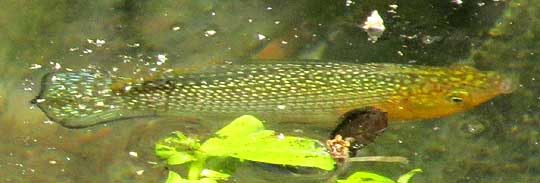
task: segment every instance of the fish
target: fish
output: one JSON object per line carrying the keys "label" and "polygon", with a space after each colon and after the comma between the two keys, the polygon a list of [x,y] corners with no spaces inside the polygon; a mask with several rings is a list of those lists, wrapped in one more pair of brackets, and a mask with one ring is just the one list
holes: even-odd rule
{"label": "fish", "polygon": [[465,111],[502,94],[508,94],[516,89],[517,82],[512,77],[493,71],[481,71],[467,65],[455,65],[444,67],[383,63],[350,63],[331,61],[290,61],[284,61],[218,65],[196,70],[185,71],[165,71],[147,76],[122,77],[98,72],[82,71],[66,71],[49,73],[43,77],[40,94],[32,101],[44,112],[49,119],[69,128],[81,128],[118,120],[145,117],[183,116],[211,118],[221,116],[235,117],[250,114],[267,121],[294,122],[335,125],[340,116],[352,110],[365,107],[374,107],[387,113],[390,123],[395,123],[425,119],[438,118]]}

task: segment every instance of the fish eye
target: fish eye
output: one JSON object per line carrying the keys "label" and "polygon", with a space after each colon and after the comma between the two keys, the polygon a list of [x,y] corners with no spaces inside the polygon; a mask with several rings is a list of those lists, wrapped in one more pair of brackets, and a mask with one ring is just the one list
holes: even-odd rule
{"label": "fish eye", "polygon": [[451,101],[455,103],[458,103],[463,102],[463,98],[458,97],[454,96],[450,98]]}
{"label": "fish eye", "polygon": [[464,102],[467,97],[469,97],[469,93],[467,91],[459,90],[458,91],[454,91],[449,94],[447,99],[453,103],[460,103]]}

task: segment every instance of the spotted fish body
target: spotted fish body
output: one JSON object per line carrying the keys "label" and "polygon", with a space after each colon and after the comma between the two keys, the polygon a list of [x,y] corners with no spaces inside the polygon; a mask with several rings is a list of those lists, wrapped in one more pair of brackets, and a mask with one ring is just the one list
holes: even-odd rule
{"label": "spotted fish body", "polygon": [[207,116],[217,115],[234,116],[249,114],[261,117],[267,120],[328,123],[335,123],[339,116],[348,111],[367,106],[373,106],[388,112],[389,118],[393,121],[399,121],[439,117],[466,110],[503,93],[510,93],[516,84],[508,78],[497,73],[480,71],[467,66],[435,67],[389,64],[364,64],[317,62],[293,63],[234,64],[217,66],[194,72],[164,72],[151,77],[137,78],[120,78],[91,72],[64,72],[52,73],[44,77],[42,90],[39,96],[34,100],[50,119],[68,127],[83,127],[120,119],[149,116]]}

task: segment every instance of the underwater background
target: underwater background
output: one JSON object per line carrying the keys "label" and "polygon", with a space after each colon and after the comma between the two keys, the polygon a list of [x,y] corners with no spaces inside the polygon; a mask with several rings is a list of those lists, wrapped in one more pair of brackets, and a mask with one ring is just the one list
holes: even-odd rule
{"label": "underwater background", "polygon": [[[540,0],[521,0],[429,1],[425,0],[405,1],[312,1],[246,0],[228,1],[206,0],[196,1],[168,0],[146,1],[119,0],[73,1],[24,1],[4,0],[0,4],[0,77],[0,182],[162,182],[167,172],[154,155],[153,144],[176,129],[195,135],[209,133],[211,129],[203,129],[183,123],[181,118],[131,119],[83,129],[68,129],[48,120],[44,114],[29,102],[39,93],[41,76],[56,70],[100,70],[126,76],[166,68],[194,68],[245,59],[287,59],[310,58],[359,63],[395,63],[437,66],[449,66],[453,64],[468,64],[482,70],[492,70],[519,76],[519,88],[511,94],[500,96],[469,111],[448,117],[390,125],[386,132],[361,152],[360,156],[403,156],[409,158],[410,164],[376,163],[355,164],[350,170],[367,170],[394,177],[414,168],[421,168],[425,172],[414,177],[411,182],[540,182],[540,82]],[[300,182],[313,181],[297,173],[278,171],[248,165],[239,171],[233,181],[240,182]],[[373,10],[377,10],[383,19],[386,30],[375,43],[369,40],[361,25]],[[287,45],[284,50],[268,51],[274,44]],[[327,134],[304,134],[308,136],[323,136]]]}

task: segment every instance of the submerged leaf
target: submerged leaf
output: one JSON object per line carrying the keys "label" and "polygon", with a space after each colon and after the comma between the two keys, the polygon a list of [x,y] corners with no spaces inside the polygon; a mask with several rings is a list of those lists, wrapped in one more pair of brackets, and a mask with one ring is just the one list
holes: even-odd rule
{"label": "submerged leaf", "polygon": [[167,179],[166,178],[165,183],[181,183],[186,180],[184,179],[180,176],[180,175],[173,171],[169,171]]}
{"label": "submerged leaf", "polygon": [[394,183],[396,182],[388,178],[374,173],[369,172],[365,172],[359,171],[361,172],[356,172],[344,180],[337,180],[338,183]]}
{"label": "submerged leaf", "polygon": [[398,178],[397,183],[408,183],[413,176],[418,173],[422,173],[423,171],[420,169],[414,169],[410,171],[403,175]]}
{"label": "submerged leaf", "polygon": [[201,176],[209,178],[215,180],[227,180],[230,176],[229,174],[223,173],[221,172],[208,169],[203,169],[201,173]]}
{"label": "submerged leaf", "polygon": [[217,183],[217,181],[213,179],[208,178],[204,178],[197,180],[190,180],[182,178],[180,175],[173,171],[169,171],[168,176],[164,183]]}
{"label": "submerged leaf", "polygon": [[275,164],[279,164],[320,168],[326,170],[333,170],[335,162],[327,151],[325,147],[315,140],[292,136],[276,135],[274,131],[264,129],[262,122],[251,116],[242,116],[218,132],[219,137],[209,139],[201,145],[201,149],[204,153],[210,156],[228,156],[253,161]]}
{"label": "submerged leaf", "polygon": [[200,145],[196,139],[189,138],[179,132],[174,132],[172,135],[161,140],[155,145],[155,152],[158,157],[167,160],[168,165],[174,165],[181,164],[192,161],[196,159],[193,154],[200,148]]}

